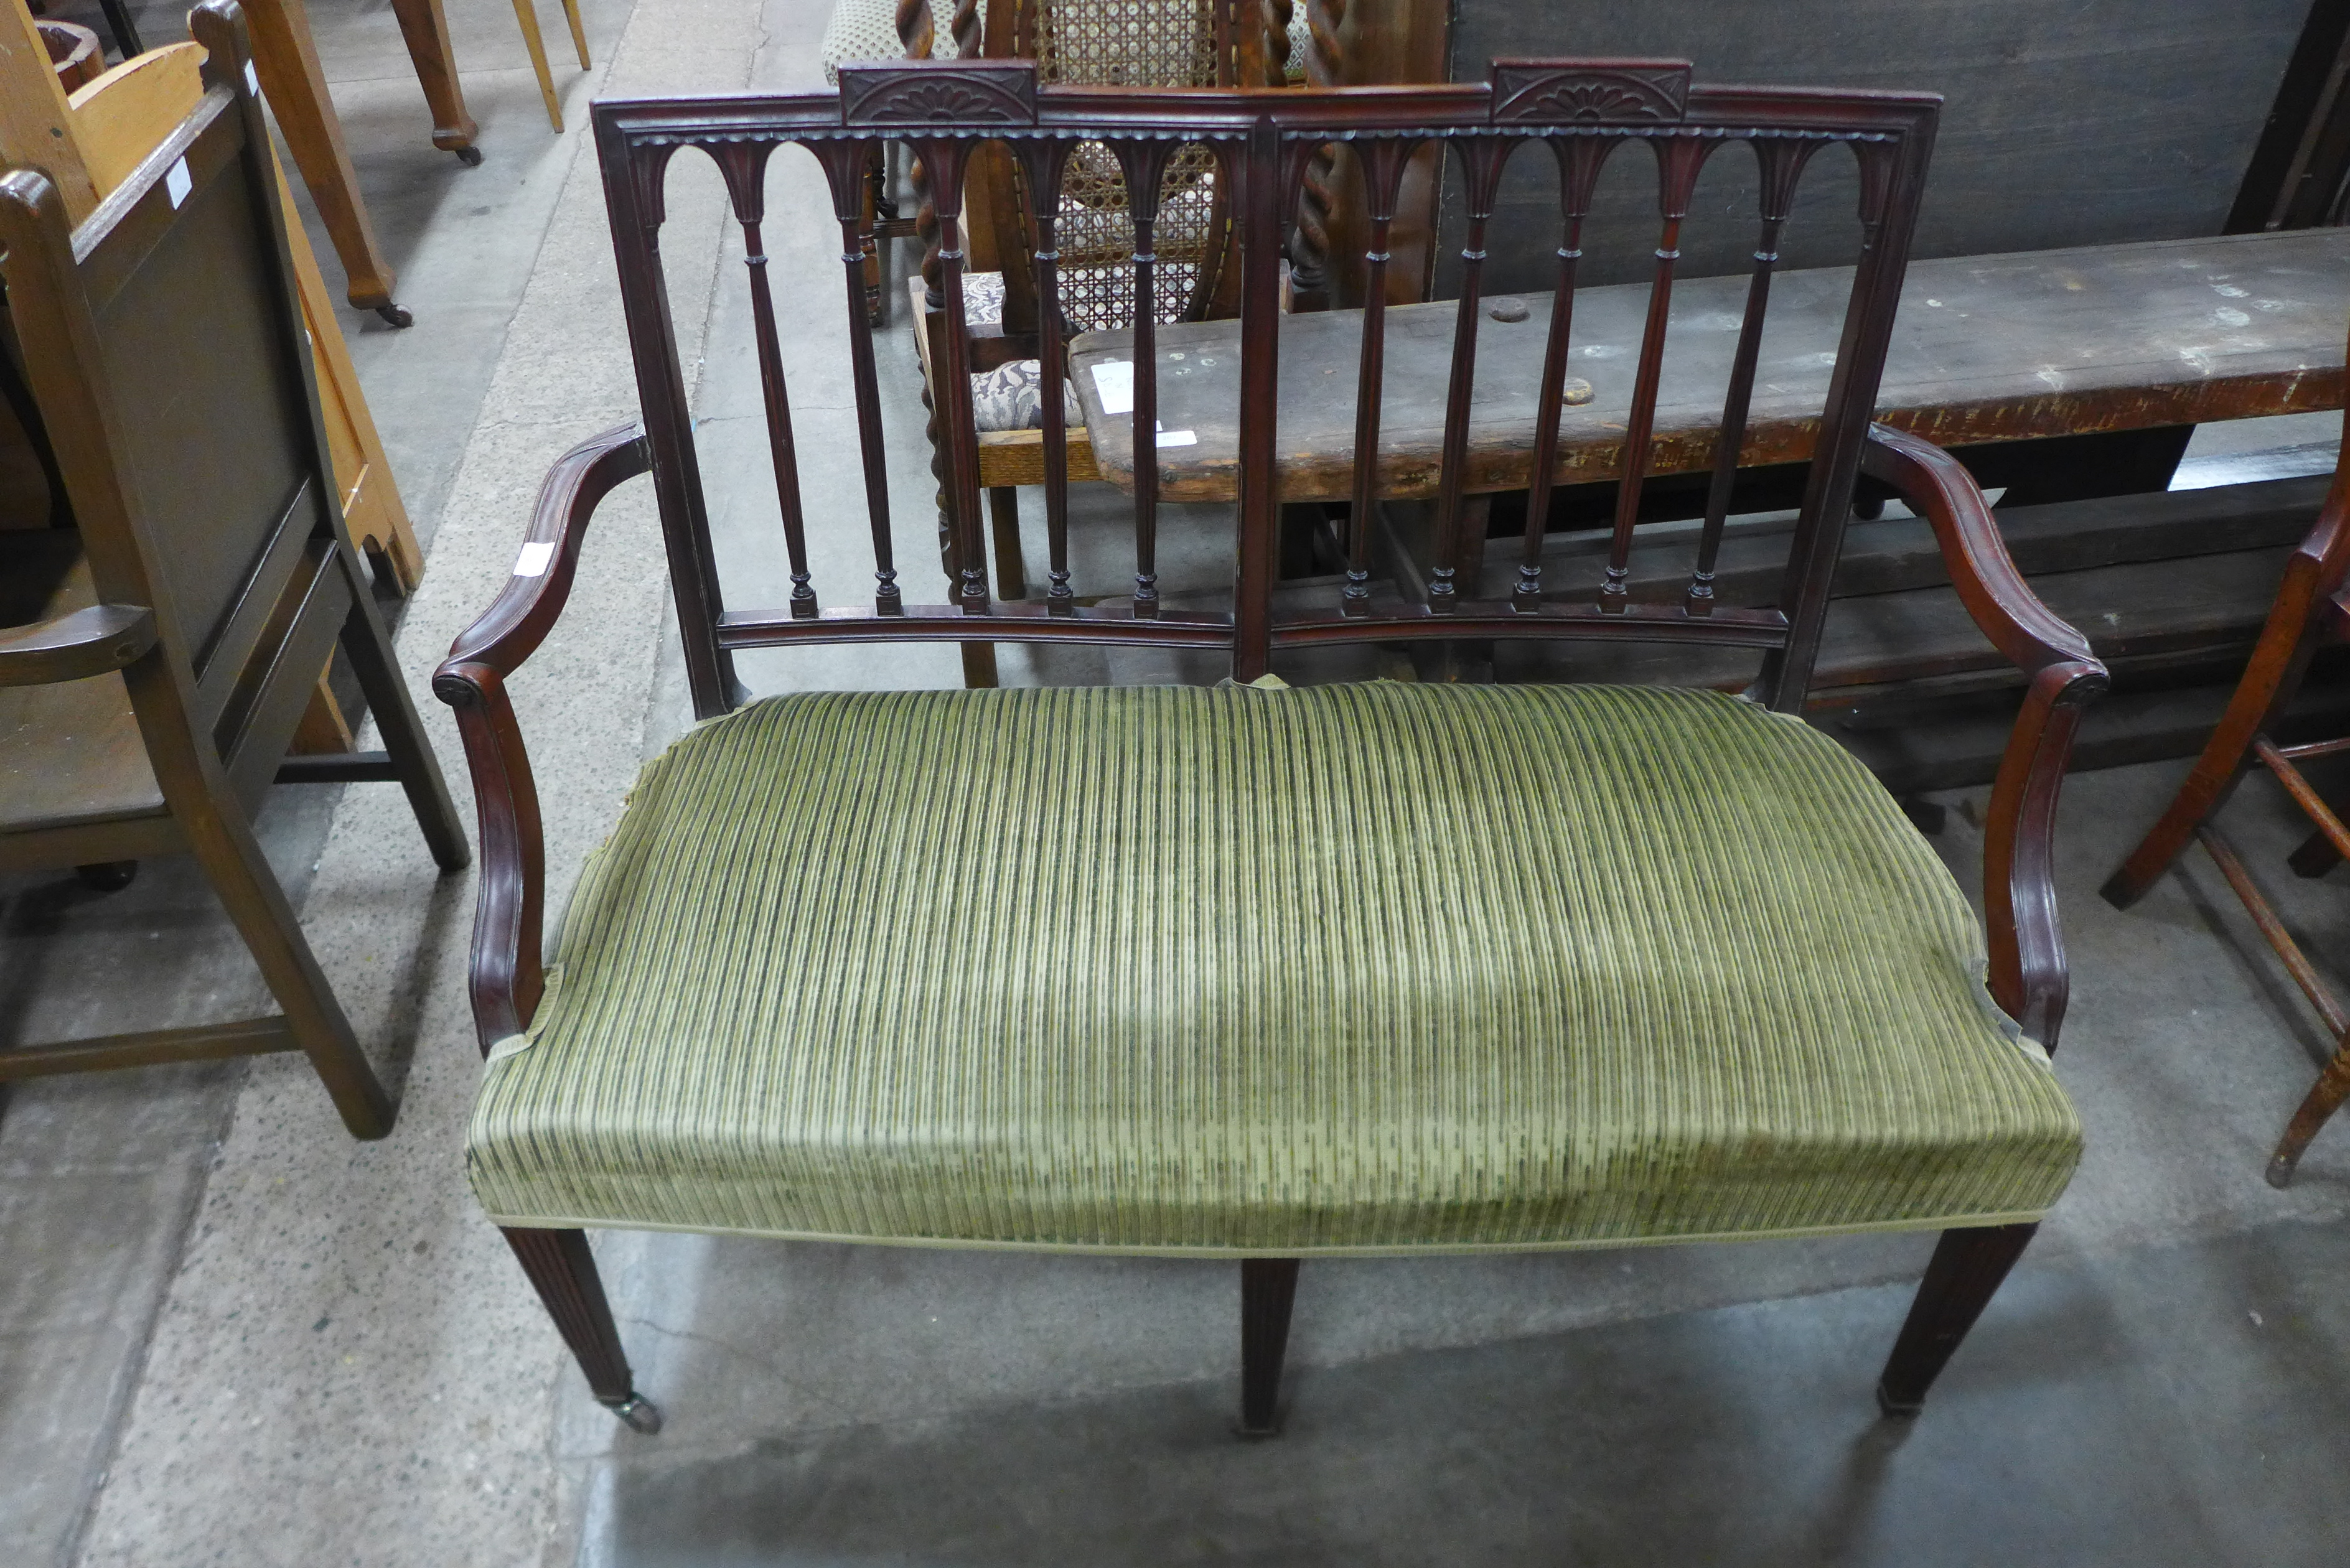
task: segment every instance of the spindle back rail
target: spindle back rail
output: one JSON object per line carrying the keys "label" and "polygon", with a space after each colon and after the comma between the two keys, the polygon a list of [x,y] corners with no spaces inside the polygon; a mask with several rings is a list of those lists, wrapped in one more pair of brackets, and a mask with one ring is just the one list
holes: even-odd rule
{"label": "spindle back rail", "polygon": [[[1490,82],[1317,93],[1039,88],[1032,62],[978,60],[843,68],[839,95],[599,103],[595,118],[645,420],[644,448],[615,462],[649,462],[655,477],[697,713],[709,717],[734,705],[733,653],[747,649],[862,640],[1062,642],[1230,649],[1236,678],[1263,675],[1275,652],[1303,645],[1431,639],[1629,639],[1746,646],[1762,659],[1755,696],[1783,711],[1799,705],[1813,661],[1898,296],[1939,104],[1934,95],[1692,85],[1686,61],[1498,62]],[[1211,611],[1164,605],[1158,579],[1156,442],[1138,443],[1133,493],[1134,576],[1110,597],[1081,597],[1071,577],[1062,399],[1043,397],[1049,586],[1036,600],[993,600],[987,583],[964,327],[962,183],[978,149],[1003,144],[1035,198],[1031,253],[1045,385],[1058,385],[1066,362],[1052,215],[1074,150],[1098,142],[1120,161],[1135,234],[1133,429],[1157,428],[1153,225],[1162,169],[1186,145],[1208,148],[1238,206],[1243,273],[1239,514],[1232,608]],[[1324,602],[1302,607],[1274,592],[1282,453],[1277,400],[1282,254],[1308,160],[1330,142],[1349,144],[1366,171],[1376,226],[1414,149],[1434,141],[1456,161],[1468,219],[1438,498],[1439,562],[1428,604],[1393,604],[1369,591],[1367,519],[1382,491],[1378,442],[1384,319],[1376,279],[1365,316],[1347,576]],[[674,153],[691,146],[716,161],[742,230],[791,588],[779,608],[730,608],[717,577],[689,406],[658,258],[666,172]],[[1834,143],[1856,155],[1860,175],[1854,284],[1804,504],[1774,607],[1719,607],[1711,589],[1781,233],[1805,166]],[[1713,487],[1686,592],[1678,604],[1633,603],[1625,578],[1659,388],[1679,230],[1702,169],[1731,141],[1748,143],[1760,172],[1753,274],[1722,412]],[[862,312],[857,225],[867,153],[882,136],[909,141],[937,183],[947,331],[941,426],[947,438],[947,603],[910,603],[894,556],[873,334]],[[1594,592],[1544,581],[1539,549],[1569,360],[1581,228],[1603,165],[1635,141],[1655,155],[1659,221],[1653,291],[1620,461],[1621,492],[1605,576]],[[765,173],[775,150],[795,142],[822,164],[840,228],[844,293],[876,576],[870,593],[821,599],[815,586],[762,227]],[[1485,229],[1504,166],[1514,156],[1554,157],[1560,178],[1559,267],[1538,400],[1541,442],[1519,576],[1505,599],[1475,599],[1459,587],[1463,554],[1483,549],[1463,528]]]}

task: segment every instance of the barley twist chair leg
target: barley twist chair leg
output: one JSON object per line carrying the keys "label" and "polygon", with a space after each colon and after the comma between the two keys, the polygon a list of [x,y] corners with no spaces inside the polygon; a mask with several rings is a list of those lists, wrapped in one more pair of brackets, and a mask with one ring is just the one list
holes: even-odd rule
{"label": "barley twist chair leg", "polygon": [[1243,1396],[1241,1415],[1234,1429],[1239,1436],[1254,1439],[1279,1435],[1278,1394],[1300,1262],[1299,1259],[1244,1259],[1242,1263]]}
{"label": "barley twist chair leg", "polygon": [[1877,1398],[1887,1416],[1914,1417],[1921,1409],[1927,1393],[2038,1229],[2036,1223],[1945,1230],[1925,1273],[1908,1315],[1879,1381]]}
{"label": "barley twist chair leg", "polygon": [[637,1392],[589,1245],[584,1231],[500,1228],[587,1378],[596,1398],[632,1429],[649,1436],[660,1432],[663,1421],[658,1407]]}

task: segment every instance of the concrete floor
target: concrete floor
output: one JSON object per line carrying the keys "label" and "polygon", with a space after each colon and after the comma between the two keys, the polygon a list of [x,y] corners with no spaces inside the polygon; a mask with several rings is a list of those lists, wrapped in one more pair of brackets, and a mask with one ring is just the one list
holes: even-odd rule
{"label": "concrete floor", "polygon": [[[2063,808],[2060,877],[2075,987],[2058,1069],[2091,1131],[2084,1171],[1917,1424],[1878,1424],[1868,1392],[1929,1242],[1915,1236],[1506,1259],[1316,1263],[1301,1282],[1284,1440],[1231,1442],[1236,1282],[1228,1268],[609,1234],[598,1241],[631,1356],[671,1426],[641,1439],[593,1406],[507,1253],[463,1191],[459,1136],[477,1068],[461,983],[472,879],[437,877],[394,791],[279,791],[263,830],[357,1026],[406,1096],[390,1139],[352,1144],[298,1059],[22,1085],[0,1126],[0,1561],[32,1563],[684,1564],[1267,1562],[2338,1563],[2350,1549],[2350,1125],[2320,1140],[2287,1194],[2260,1181],[2265,1153],[2328,1044],[2215,874],[2197,861],[2123,915],[2093,890],[2176,784],[2165,764],[2077,777]],[[584,109],[588,92],[812,86],[824,5],[777,0],[587,0],[593,76],[560,69],[574,131],[550,136],[505,7],[451,8],[488,161],[472,171],[434,151],[383,0],[315,0],[311,17],[413,330],[345,324],[432,565],[400,635],[415,681],[504,577],[540,473],[567,445],[635,413]],[[566,619],[515,693],[543,781],[555,886],[608,827],[636,765],[685,721],[651,512],[639,483],[607,504]],[[18,1040],[237,1013],[259,1002],[257,981],[186,867],[156,864],[130,893],[98,900],[55,878],[0,878],[0,1017]],[[734,241],[706,163],[679,161],[664,244],[723,564],[744,600],[783,586]],[[843,451],[838,263],[811,167],[793,160],[774,172],[768,232],[806,452]],[[953,684],[951,652],[840,649],[744,660],[755,689]],[[2205,431],[2182,483],[2310,471],[2331,462],[2324,420]],[[908,345],[883,352],[901,560],[929,560],[928,464]],[[818,588],[863,580],[861,502],[853,466],[804,459],[817,536]],[[1197,674],[1173,663],[1005,652],[1006,680],[1064,681]],[[2293,921],[2321,955],[2350,938],[2340,887],[2272,877]],[[1170,591],[1216,581],[1218,517],[1168,517]],[[2291,813],[2256,788],[2235,807],[2247,853],[2270,868],[2296,837]],[[1097,495],[1076,527],[1080,576],[1114,574],[1120,519]],[[1971,888],[1981,792],[1963,793],[1939,846]],[[453,789],[465,794],[453,729],[427,704]]]}

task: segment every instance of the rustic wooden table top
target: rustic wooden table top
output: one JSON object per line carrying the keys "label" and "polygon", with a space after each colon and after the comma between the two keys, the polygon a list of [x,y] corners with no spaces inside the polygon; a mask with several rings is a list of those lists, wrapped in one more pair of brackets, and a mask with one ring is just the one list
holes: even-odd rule
{"label": "rustic wooden table top", "polygon": [[[1949,445],[2207,421],[2343,407],[2345,326],[2350,327],[2350,230],[2317,230],[1966,257],[1912,264],[1878,401],[1881,419]],[[1236,494],[1240,351],[1236,321],[1161,326],[1158,335],[1160,494],[1171,500],[1230,500]],[[1344,499],[1350,492],[1360,312],[1285,316],[1280,339],[1280,493],[1284,500]],[[1849,267],[1783,273],[1774,282],[1742,462],[1798,462],[1810,454],[1851,279]],[[1650,472],[1663,474],[1710,467],[1748,280],[1743,275],[1676,283]],[[1433,495],[1457,305],[1450,301],[1388,310],[1380,453],[1380,493],[1403,497]],[[1586,289],[1577,294],[1570,373],[1592,383],[1592,400],[1563,411],[1558,478],[1563,483],[1616,476],[1648,288],[1645,284]],[[1551,313],[1547,296],[1505,296],[1528,306],[1523,321],[1482,320],[1471,431],[1471,491],[1523,489],[1530,469],[1536,384]],[[1129,334],[1104,331],[1072,340],[1072,374],[1102,478],[1133,488],[1129,418],[1105,414],[1093,366],[1131,358]]]}

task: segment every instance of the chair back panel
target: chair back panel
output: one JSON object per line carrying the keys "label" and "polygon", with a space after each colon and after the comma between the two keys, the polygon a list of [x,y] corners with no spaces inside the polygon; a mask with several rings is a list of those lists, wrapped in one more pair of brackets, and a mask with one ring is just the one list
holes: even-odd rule
{"label": "chair back panel", "polygon": [[142,224],[117,224],[80,263],[91,298],[108,394],[125,442],[120,454],[155,549],[151,566],[157,590],[173,610],[201,678],[247,584],[298,496],[311,511],[295,532],[309,534],[321,495],[309,441],[310,398],[286,326],[273,237],[241,165],[242,120],[224,96],[188,157],[191,189],[159,233]]}
{"label": "chair back panel", "polygon": [[[732,705],[734,649],[846,640],[1056,641],[1229,649],[1239,678],[1263,674],[1277,649],[1332,643],[1489,638],[1659,640],[1752,648],[1762,660],[1757,694],[1785,710],[1802,701],[1891,328],[1939,101],[1929,95],[1693,87],[1686,61],[1519,61],[1496,65],[1492,83],[1302,93],[1040,88],[1033,64],[986,60],[843,69],[839,97],[603,103],[595,111],[623,289],[696,709],[706,716]],[[1230,609],[1175,608],[1162,602],[1156,560],[1161,438],[1133,445],[1133,576],[1116,587],[1072,581],[1062,399],[1041,400],[1050,585],[1041,601],[992,602],[986,580],[957,219],[963,176],[981,148],[1006,148],[1042,214],[1054,213],[1082,147],[1108,148],[1125,173],[1128,217],[1144,242],[1125,268],[1132,320],[1131,430],[1155,431],[1162,363],[1155,344],[1159,281],[1149,243],[1161,173],[1181,146],[1207,148],[1236,207],[1242,260],[1236,542]],[[1343,582],[1323,594],[1273,593],[1281,492],[1280,262],[1307,162],[1333,140],[1348,141],[1367,172],[1376,234],[1414,150],[1432,143],[1455,163],[1471,203],[1439,462],[1411,490],[1436,497],[1438,561],[1427,604],[1381,599],[1369,580],[1369,520],[1399,488],[1380,461],[1386,315],[1373,286],[1355,370],[1354,494]],[[783,606],[731,610],[719,580],[657,244],[666,168],[681,147],[700,148],[719,164],[743,226],[792,588]],[[1711,584],[1744,437],[1781,231],[1804,171],[1830,149],[1848,149],[1860,171],[1850,294],[1781,593],[1772,607],[1717,606]],[[795,143],[825,168],[844,243],[844,293],[877,581],[870,597],[821,598],[810,573],[794,440],[759,225],[770,156]],[[888,472],[856,241],[863,158],[883,136],[910,141],[940,190],[945,364],[936,381],[945,446],[948,603],[909,604],[890,551]],[[1735,334],[1712,455],[1714,485],[1679,603],[1633,602],[1626,583],[1642,482],[1648,467],[1682,225],[1700,171],[1734,141],[1762,173],[1742,316],[1714,327]],[[1603,574],[1590,586],[1544,581],[1539,546],[1569,389],[1577,268],[1594,184],[1612,155],[1651,169],[1657,190],[1649,302],[1620,425],[1619,495]],[[1492,389],[1479,383],[1480,272],[1494,190],[1513,158],[1540,161],[1556,177],[1556,269],[1540,371],[1523,565],[1507,598],[1479,600],[1460,588],[1472,424]],[[1026,258],[1041,310],[1040,353],[1048,388],[1066,366],[1055,223],[1040,219]]]}
{"label": "chair back panel", "polygon": [[[1107,5],[1080,0],[993,0],[983,47],[989,57],[1034,59],[1041,85],[1211,88],[1278,82],[1286,54],[1271,63],[1268,0],[1125,0]],[[1080,330],[1126,327],[1133,306],[1125,275],[1137,244],[1121,161],[1110,147],[1090,142],[1072,153],[1063,179],[1055,218],[1062,312]],[[1230,208],[1216,186],[1216,156],[1203,145],[1180,147],[1163,171],[1150,243],[1159,277],[1155,307],[1162,323],[1230,314],[1238,294],[1222,277],[1233,245]],[[1007,267],[1006,324],[1024,331],[1033,328],[1036,306],[1026,277]],[[1013,208],[1021,234],[1034,242],[1035,196],[1015,174]]]}
{"label": "chair back panel", "polygon": [[241,743],[257,682],[275,682],[278,649],[317,564],[339,545],[340,515],[276,194],[276,174],[258,103],[236,62],[245,57],[241,20],[230,7],[201,7],[193,23],[206,49],[203,94],[187,118],[69,234],[61,204],[36,175],[9,174],[0,213],[13,311],[101,599],[155,607],[164,649],[188,670],[192,722],[228,749]]}

